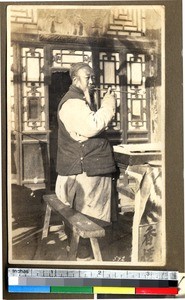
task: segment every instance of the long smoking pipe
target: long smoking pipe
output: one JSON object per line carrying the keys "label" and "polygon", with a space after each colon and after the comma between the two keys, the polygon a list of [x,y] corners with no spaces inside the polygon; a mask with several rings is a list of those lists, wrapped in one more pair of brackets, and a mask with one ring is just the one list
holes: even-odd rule
{"label": "long smoking pipe", "polygon": [[[135,92],[120,91],[118,92],[128,94],[130,93],[133,94],[139,94],[140,92],[140,90]],[[95,88],[94,88],[95,91],[105,91],[106,93],[107,89]],[[111,91],[116,92],[116,90],[115,89],[111,89]],[[147,92],[143,92],[140,94],[144,94]]]}

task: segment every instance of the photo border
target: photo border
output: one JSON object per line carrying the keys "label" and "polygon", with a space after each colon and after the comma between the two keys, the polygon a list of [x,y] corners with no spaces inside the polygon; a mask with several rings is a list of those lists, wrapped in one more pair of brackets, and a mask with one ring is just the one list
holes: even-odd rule
{"label": "photo border", "polygon": [[[142,270],[176,270],[180,272],[184,272],[184,206],[183,179],[183,93],[182,82],[183,78],[182,73],[182,0],[146,1],[139,0],[137,1],[111,1],[107,3],[110,5],[165,5],[165,16],[166,20],[165,27],[165,97],[166,101],[165,108],[165,126],[166,130],[165,143],[165,176],[166,184],[165,188],[166,200],[166,262],[165,266],[142,266]],[[7,227],[8,222],[7,215],[7,182],[6,178],[7,174],[7,137],[6,128],[7,124],[6,107],[6,78],[7,74],[6,65],[6,42],[7,38],[6,33],[6,9],[8,5],[15,5],[15,2],[0,2],[1,22],[1,51],[1,106],[2,128],[2,204],[3,236],[2,244],[3,248],[3,273],[7,275],[7,269],[11,267],[22,268],[26,267],[30,268],[35,267],[39,268],[39,265],[30,264],[28,265],[19,264],[13,265],[8,263],[8,250]],[[106,1],[94,1],[89,3],[89,1],[68,1],[52,2],[48,1],[46,5],[79,5],[83,3],[83,5],[92,5],[92,3],[100,5],[107,5]],[[25,2],[16,2],[16,5],[25,5],[40,4],[44,5],[42,1],[27,1]],[[7,283],[4,275],[3,281],[4,291],[4,295],[8,300],[11,295],[7,293],[6,289]],[[123,266],[100,266],[99,269],[122,269]],[[141,266],[125,266],[124,269],[133,270],[141,270]],[[74,268],[88,268],[83,265],[75,265]],[[47,263],[40,265],[41,268],[50,267]],[[57,268],[60,266],[56,264],[51,268]],[[40,298],[47,298],[45,294]],[[66,265],[63,268],[72,268]],[[56,294],[51,296],[55,298]],[[94,268],[92,265],[90,268]]]}

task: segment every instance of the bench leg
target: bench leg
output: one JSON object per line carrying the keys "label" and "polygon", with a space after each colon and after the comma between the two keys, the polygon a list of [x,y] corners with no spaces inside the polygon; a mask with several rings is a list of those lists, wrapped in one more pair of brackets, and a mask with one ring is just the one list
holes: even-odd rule
{"label": "bench leg", "polygon": [[70,245],[69,258],[71,260],[76,260],[77,256],[77,252],[79,241],[80,236],[75,232],[73,232],[71,241]]}
{"label": "bench leg", "polygon": [[92,247],[93,253],[95,260],[100,261],[102,261],[102,258],[100,250],[99,245],[97,238],[90,238],[91,245]]}
{"label": "bench leg", "polygon": [[48,236],[48,232],[50,220],[51,214],[51,207],[47,204],[45,216],[43,229],[42,234],[42,239],[46,238]]}

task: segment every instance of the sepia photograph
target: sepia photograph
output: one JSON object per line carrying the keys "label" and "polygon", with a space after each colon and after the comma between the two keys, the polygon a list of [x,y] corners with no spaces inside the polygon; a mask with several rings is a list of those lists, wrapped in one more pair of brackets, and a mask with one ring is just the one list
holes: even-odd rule
{"label": "sepia photograph", "polygon": [[165,84],[165,5],[85,5],[18,5],[7,5],[7,194],[8,228],[8,263],[13,264],[36,264],[86,266],[164,266],[166,262],[166,236],[165,145],[165,109],[166,105]]}

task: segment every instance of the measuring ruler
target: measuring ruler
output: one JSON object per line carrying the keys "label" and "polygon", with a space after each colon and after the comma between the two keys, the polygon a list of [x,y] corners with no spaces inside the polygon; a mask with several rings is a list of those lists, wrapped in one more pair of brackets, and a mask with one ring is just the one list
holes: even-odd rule
{"label": "measuring ruler", "polygon": [[178,272],[174,271],[137,271],[115,270],[84,269],[60,269],[14,268],[8,268],[8,286],[9,292],[20,292],[59,293],[82,293],[86,294],[101,293],[103,290],[105,294],[105,289],[111,293],[115,290],[115,293],[132,294],[141,293],[141,289],[145,288],[145,295],[147,292],[150,294],[160,289],[160,293],[165,294],[177,294],[178,290],[177,288],[178,284]]}
{"label": "measuring ruler", "polygon": [[88,269],[47,269],[41,268],[43,269],[17,268],[8,268],[8,277],[16,277],[39,278],[78,278],[91,279],[95,278],[104,279],[121,279],[130,280],[134,279],[143,280],[178,280],[178,272],[174,271],[140,271],[110,270]]}

